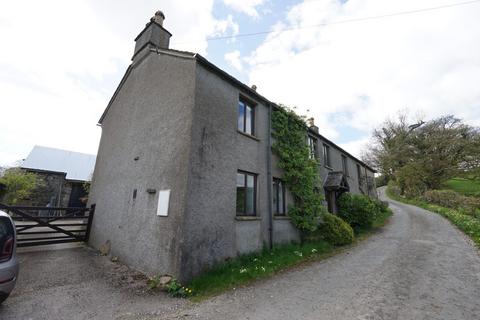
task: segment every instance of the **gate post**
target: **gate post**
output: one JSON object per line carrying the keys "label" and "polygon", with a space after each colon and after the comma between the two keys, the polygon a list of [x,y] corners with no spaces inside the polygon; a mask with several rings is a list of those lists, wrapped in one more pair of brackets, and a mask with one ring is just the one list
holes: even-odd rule
{"label": "gate post", "polygon": [[92,224],[93,220],[93,217],[95,212],[95,208],[96,204],[92,204],[90,207],[89,211],[89,215],[88,219],[86,232],[85,235],[85,239],[84,241],[88,243],[91,229]]}

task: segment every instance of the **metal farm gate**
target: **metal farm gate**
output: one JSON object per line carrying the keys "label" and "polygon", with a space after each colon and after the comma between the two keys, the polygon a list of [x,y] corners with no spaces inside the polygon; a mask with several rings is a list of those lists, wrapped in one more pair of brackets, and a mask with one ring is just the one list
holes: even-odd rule
{"label": "metal farm gate", "polygon": [[15,223],[17,235],[17,247],[22,247],[54,244],[74,242],[88,242],[91,227],[95,210],[95,204],[88,208],[76,207],[41,207],[11,206],[5,205],[0,203],[0,209],[6,212],[11,216]]}

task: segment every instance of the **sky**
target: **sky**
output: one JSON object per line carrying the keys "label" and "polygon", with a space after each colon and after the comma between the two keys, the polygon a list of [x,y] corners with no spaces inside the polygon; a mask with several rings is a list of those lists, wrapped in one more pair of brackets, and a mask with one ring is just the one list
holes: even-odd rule
{"label": "sky", "polygon": [[401,112],[407,112],[411,121],[428,120],[441,115],[452,114],[475,126],[480,126],[480,1],[454,0],[216,0],[115,1],[111,0],[56,0],[26,1],[1,1],[0,6],[0,127],[0,165],[10,165],[26,157],[34,145],[39,145],[96,154],[101,133],[98,121],[131,60],[134,46],[134,39],[157,10],[162,10],[166,17],[164,27],[172,33],[170,48],[197,52],[244,83],[257,86],[257,91],[272,101],[296,107],[297,112],[314,118],[321,133],[358,157],[367,145],[373,129],[389,118],[394,118]]}

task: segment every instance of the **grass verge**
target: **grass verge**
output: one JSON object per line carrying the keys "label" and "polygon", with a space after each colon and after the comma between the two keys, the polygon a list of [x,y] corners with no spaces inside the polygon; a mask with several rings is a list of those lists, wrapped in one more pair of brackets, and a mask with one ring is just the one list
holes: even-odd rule
{"label": "grass verge", "polygon": [[394,200],[404,203],[411,204],[422,208],[439,214],[447,219],[459,229],[472,239],[478,248],[480,249],[480,220],[472,216],[462,213],[457,210],[443,207],[436,205],[428,203],[420,199],[409,199],[401,197],[393,193],[387,188],[386,192],[387,196]]}
{"label": "grass verge", "polygon": [[373,229],[367,230],[357,230],[355,244],[344,246],[334,246],[325,241],[308,242],[301,244],[288,244],[276,246],[271,250],[265,249],[260,252],[240,256],[215,266],[210,270],[194,279],[188,286],[193,289],[194,294],[191,300],[199,301],[211,296],[217,295],[225,291],[246,285],[254,281],[267,278],[281,272],[302,264],[321,260],[339,253],[365,239],[387,223],[389,218],[392,214],[391,209],[376,218]]}

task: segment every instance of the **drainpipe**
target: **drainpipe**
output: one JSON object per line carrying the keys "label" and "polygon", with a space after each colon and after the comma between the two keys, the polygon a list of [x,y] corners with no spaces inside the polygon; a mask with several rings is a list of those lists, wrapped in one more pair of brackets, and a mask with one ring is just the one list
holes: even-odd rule
{"label": "drainpipe", "polygon": [[268,121],[268,128],[267,151],[267,176],[268,184],[267,182],[268,204],[269,230],[269,248],[272,249],[273,245],[273,218],[272,197],[272,183],[271,160],[271,152],[272,154],[271,145],[271,140],[272,130],[271,126],[272,120],[272,106],[273,105],[269,104]]}

